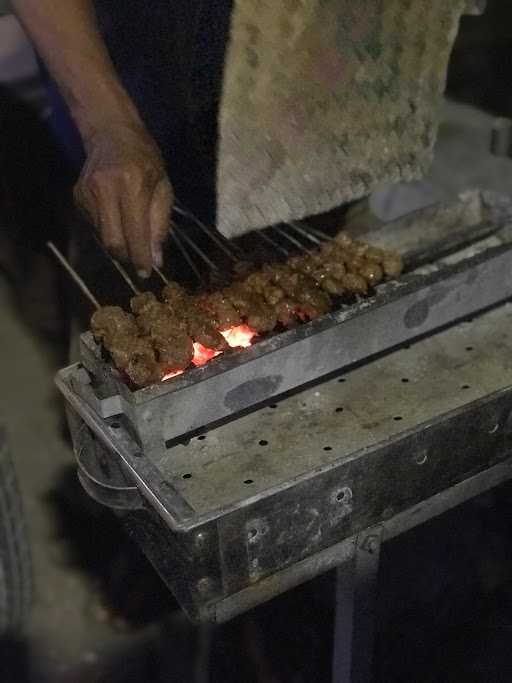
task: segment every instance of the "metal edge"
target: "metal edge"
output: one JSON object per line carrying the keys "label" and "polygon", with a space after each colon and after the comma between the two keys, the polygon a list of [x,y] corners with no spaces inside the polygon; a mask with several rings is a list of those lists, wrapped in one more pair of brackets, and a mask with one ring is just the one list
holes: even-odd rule
{"label": "metal edge", "polygon": [[[266,355],[298,343],[309,337],[334,328],[389,304],[406,295],[420,291],[470,270],[480,264],[512,251],[512,243],[492,247],[483,252],[450,265],[440,264],[432,272],[417,274],[413,273],[396,282],[387,283],[377,288],[377,295],[352,306],[343,308],[299,327],[267,338],[249,348],[234,354],[226,355],[213,360],[204,367],[193,369],[167,383],[163,383],[131,392],[123,384],[117,383],[126,389],[123,393],[125,399],[132,405],[142,405],[166,395],[177,393],[191,386],[260,359]],[[492,305],[508,298],[511,294],[506,294],[502,297],[495,297],[488,305]],[[91,336],[84,335],[84,342],[94,344]],[[103,368],[109,367],[107,363],[101,362]],[[413,339],[415,335],[411,334],[409,338]]]}
{"label": "metal edge", "polygon": [[[134,458],[122,445],[107,437],[100,418],[78,397],[71,391],[63,375],[56,382],[59,389],[85,422],[107,447],[113,450],[124,462],[140,488],[141,493],[166,521],[171,529],[179,533],[187,533],[227,515],[251,506],[264,498],[269,498],[309,480],[336,469],[341,466],[388,446],[392,443],[399,444],[421,429],[427,428],[434,422],[433,418],[408,429],[395,436],[389,438],[315,469],[286,482],[276,485],[236,503],[222,507],[205,514],[193,515],[193,510],[176,490],[174,490],[174,503],[184,504],[192,514],[176,517],[168,510],[170,498],[161,491],[159,496],[147,484],[145,480],[150,475],[155,481],[161,478],[157,469],[146,457]],[[446,422],[478,405],[483,405],[494,400],[501,395],[510,393],[512,387],[507,387],[435,417],[436,421]],[[146,471],[140,472],[141,467]]]}
{"label": "metal edge", "polygon": [[[342,565],[353,558],[358,537],[367,533],[372,527],[368,528],[349,538],[293,565],[262,579],[252,586],[219,601],[205,606],[201,618],[217,623],[223,623],[245,612],[250,609],[326,572]],[[512,457],[505,461],[462,481],[382,523],[384,543],[430,520],[507,481],[512,479]]]}

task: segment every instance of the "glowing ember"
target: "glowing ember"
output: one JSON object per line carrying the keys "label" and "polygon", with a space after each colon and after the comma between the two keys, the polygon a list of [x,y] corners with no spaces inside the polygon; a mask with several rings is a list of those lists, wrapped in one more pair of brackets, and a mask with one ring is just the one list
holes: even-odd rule
{"label": "glowing ember", "polygon": [[253,329],[246,325],[240,325],[221,332],[230,347],[235,348],[239,347],[246,348],[250,347],[253,339],[257,334]]}
{"label": "glowing ember", "polygon": [[[255,330],[246,325],[240,325],[221,332],[224,337],[231,348],[247,348],[252,345],[252,341],[257,334]],[[194,342],[194,356],[191,364],[197,367],[201,367],[205,365],[214,358],[222,354],[222,351],[218,351],[204,346],[197,342]],[[169,372],[163,375],[162,382],[180,375],[185,371]]]}
{"label": "glowing ember", "polygon": [[203,366],[215,357],[221,354],[223,352],[211,349],[204,346],[197,342],[194,342],[194,356],[192,362],[197,368]]}
{"label": "glowing ember", "polygon": [[168,373],[163,376],[161,381],[165,381],[169,379],[173,378],[182,374],[183,374],[184,370],[181,370],[177,371]]}

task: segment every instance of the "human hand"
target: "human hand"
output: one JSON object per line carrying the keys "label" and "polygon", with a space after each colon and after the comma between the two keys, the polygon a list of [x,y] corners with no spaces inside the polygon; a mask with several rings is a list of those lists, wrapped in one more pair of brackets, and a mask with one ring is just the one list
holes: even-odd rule
{"label": "human hand", "polygon": [[87,159],[75,188],[75,202],[86,213],[97,229],[105,246],[117,260],[133,262],[140,277],[149,277],[153,266],[162,267],[162,246],[168,234],[173,198],[173,192],[161,154],[156,144],[142,124],[119,124],[98,129],[84,141]]}

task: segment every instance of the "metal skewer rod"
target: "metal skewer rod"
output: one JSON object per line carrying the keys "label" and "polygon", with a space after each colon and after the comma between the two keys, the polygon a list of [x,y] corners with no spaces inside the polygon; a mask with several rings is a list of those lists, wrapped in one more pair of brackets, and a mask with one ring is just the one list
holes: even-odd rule
{"label": "metal skewer rod", "polygon": [[94,234],[94,238],[96,242],[101,250],[109,260],[125,282],[135,295],[139,295],[141,293],[132,280],[124,268],[108,251],[100,240],[96,234]]}
{"label": "metal skewer rod", "polygon": [[282,253],[284,256],[289,257],[289,251],[271,239],[268,235],[261,231],[255,231],[255,235],[256,234],[262,239],[271,245],[275,249]]}
{"label": "metal skewer rod", "polygon": [[306,239],[307,239],[314,244],[318,246],[321,245],[321,241],[313,235],[311,234],[301,226],[297,224],[292,222],[287,224]]}
{"label": "metal skewer rod", "polygon": [[197,246],[193,240],[188,237],[185,233],[180,231],[180,239],[183,239],[198,256],[204,260],[211,269],[217,271],[218,268],[201,249]]}
{"label": "metal skewer rod", "polygon": [[214,228],[210,228],[189,211],[177,205],[174,208],[178,214],[188,218],[194,222],[226,255],[236,263],[240,260],[234,255],[229,247],[225,243],[222,238],[215,233]]}
{"label": "metal skewer rod", "polygon": [[161,270],[157,266],[153,266],[153,269],[164,283],[164,284],[168,284],[169,282],[168,278],[167,278]]}
{"label": "metal skewer rod", "polygon": [[109,255],[109,258],[113,265],[119,273],[126,283],[131,289],[135,295],[138,295],[142,292],[136,286],[122,265],[115,259]]}
{"label": "metal skewer rod", "polygon": [[320,230],[309,225],[307,225],[307,230],[312,234],[319,238],[320,240],[327,241],[333,241],[334,238]]}
{"label": "metal skewer rod", "polygon": [[176,229],[171,229],[171,236],[174,240],[190,268],[196,276],[200,283],[203,281],[202,275],[190,257],[187,251],[181,242],[177,233]]}
{"label": "metal skewer rod", "polygon": [[274,230],[283,237],[300,250],[305,252],[309,254],[310,252],[307,247],[306,247],[300,242],[290,235],[284,230],[278,227],[274,226]]}
{"label": "metal skewer rod", "polygon": [[101,305],[82,279],[72,267],[68,261],[54,244],[50,240],[47,244],[48,249],[52,252],[61,265],[67,272],[82,292],[96,309],[100,309]]}

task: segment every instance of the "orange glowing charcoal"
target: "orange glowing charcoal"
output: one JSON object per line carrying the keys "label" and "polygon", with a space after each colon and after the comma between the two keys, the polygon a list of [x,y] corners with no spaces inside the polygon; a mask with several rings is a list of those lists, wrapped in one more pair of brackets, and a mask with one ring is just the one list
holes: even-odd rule
{"label": "orange glowing charcoal", "polygon": [[221,332],[224,337],[231,348],[247,348],[251,346],[254,338],[257,334],[255,330],[246,325],[240,325]]}
{"label": "orange glowing charcoal", "polygon": [[161,382],[162,380],[162,382],[173,378],[178,376],[184,373],[183,369],[178,371],[172,372],[163,375]]}
{"label": "orange glowing charcoal", "polygon": [[197,367],[205,366],[208,362],[222,353],[221,351],[217,351],[206,347],[197,342],[194,342],[194,357],[191,363]]}
{"label": "orange glowing charcoal", "polygon": [[[240,325],[221,332],[224,337],[231,348],[247,348],[251,346],[253,340],[257,335],[256,331],[246,325]],[[201,367],[205,365],[214,358],[222,354],[222,351],[218,351],[208,348],[197,342],[193,342],[194,354],[192,364],[197,367]],[[164,374],[161,381],[166,381],[182,374],[185,371],[177,371]]]}

